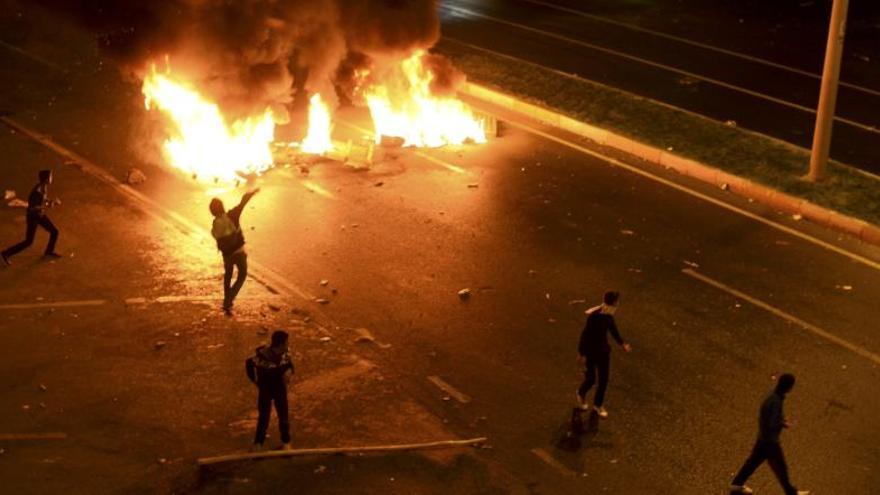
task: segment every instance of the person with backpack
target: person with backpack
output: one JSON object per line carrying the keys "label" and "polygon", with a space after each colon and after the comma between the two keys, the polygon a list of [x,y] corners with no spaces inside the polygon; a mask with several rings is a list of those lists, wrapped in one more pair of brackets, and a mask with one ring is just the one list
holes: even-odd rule
{"label": "person with backpack", "polygon": [[[224,268],[224,296],[223,309],[227,314],[231,314],[234,300],[241,289],[247,277],[247,255],[244,248],[245,241],[240,224],[240,219],[244,208],[251,199],[260,189],[258,188],[244,194],[239,204],[227,212],[222,201],[218,198],[213,198],[210,203],[210,210],[214,218],[211,232],[217,243],[217,248],[222,252]],[[232,274],[236,267],[238,272],[234,284],[232,282]]]}
{"label": "person with backpack", "polygon": [[246,373],[251,382],[258,386],[258,419],[252,451],[262,451],[270,419],[272,405],[274,404],[278,421],[282,445],[282,449],[289,450],[291,440],[289,422],[287,387],[291,377],[294,373],[294,365],[289,353],[288,340],[288,333],[282,330],[277,330],[271,335],[270,345],[257,347],[254,356],[246,360]]}
{"label": "person with backpack", "polygon": [[585,379],[576,392],[577,402],[581,409],[585,411],[589,409],[586,399],[586,395],[596,382],[598,373],[598,385],[593,402],[593,408],[600,418],[608,418],[608,413],[603,406],[609,376],[611,348],[606,337],[609,332],[616,342],[627,352],[631,351],[631,345],[623,340],[616,326],[614,318],[619,299],[619,292],[609,291],[604,294],[603,303],[599,306],[587,310],[588,315],[586,323],[580,337],[578,348],[578,360],[585,365]]}
{"label": "person with backpack", "polygon": [[51,170],[40,170],[38,174],[38,182],[29,194],[26,215],[26,235],[23,241],[8,248],[0,253],[0,260],[7,266],[11,264],[10,258],[32,245],[35,238],[37,226],[41,227],[49,233],[49,241],[44,253],[45,258],[62,258],[55,250],[59,232],[46,214],[46,210],[52,206],[60,204],[60,200],[50,200],[48,196],[49,185],[53,183],[53,174]]}
{"label": "person with backpack", "polygon": [[775,389],[764,399],[759,412],[759,430],[758,437],[750,455],[732,481],[729,488],[731,494],[751,494],[755,492],[744,484],[758,467],[766,461],[770,466],[776,476],[786,495],[809,495],[809,491],[798,490],[791,484],[786,463],[780,442],[780,435],[783,429],[789,428],[789,424],[783,413],[783,403],[786,396],[793,388],[795,383],[794,375],[786,373],[779,376]]}

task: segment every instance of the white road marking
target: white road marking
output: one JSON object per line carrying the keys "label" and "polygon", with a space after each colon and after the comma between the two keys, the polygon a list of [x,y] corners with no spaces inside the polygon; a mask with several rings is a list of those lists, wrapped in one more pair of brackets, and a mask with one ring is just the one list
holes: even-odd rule
{"label": "white road marking", "polygon": [[815,325],[811,324],[755,298],[689,268],[685,268],[682,272],[713,287],[746,301],[802,328],[817,336],[822,338],[874,363],[880,366],[880,356],[858,345],[854,344]]}
{"label": "white road marking", "polygon": [[99,306],[105,304],[106,300],[101,299],[99,300],[76,300],[49,302],[25,303],[0,304],[0,310],[23,309],[31,309],[54,308],[70,307]]}
{"label": "white road marking", "polygon": [[694,190],[687,187],[611,157],[602,154],[540,130],[528,125],[506,120],[509,124],[565,146],[627,170],[631,172],[698,198],[766,225],[856,261],[876,270],[880,271],[880,262],[875,261],[824,241],[792,228]]}
{"label": "white road marking", "polygon": [[51,440],[66,439],[68,434],[60,432],[52,432],[50,433],[0,433],[0,441],[30,440]]}
{"label": "white road marking", "polygon": [[[815,115],[816,109],[805,106],[712,78],[640,57],[579,40],[534,28],[521,24],[490,16],[459,7],[445,6],[443,8],[462,12],[494,22],[562,41],[571,44],[578,45],[657,68],[702,81],[791,108]],[[834,120],[860,129],[871,133],[880,134],[880,128],[841,117],[835,116]]]}
{"label": "white road marking", "polygon": [[[816,73],[753,56],[743,53],[699,42],[689,39],[615,20],[605,17],[558,5],[540,0],[524,0],[524,1],[572,14],[600,22],[609,24],[671,40],[712,51],[724,54],[805,76],[821,81],[821,74]],[[880,97],[880,91],[850,83],[839,81],[839,85]]]}
{"label": "white road marking", "polygon": [[465,404],[471,402],[471,397],[461,392],[445,381],[438,376],[428,376],[427,379],[441,390],[457,400],[459,402]]}
{"label": "white road marking", "polygon": [[569,477],[576,477],[577,475],[575,471],[567,467],[552,456],[549,452],[542,448],[535,448],[530,451],[545,463],[563,475]]}

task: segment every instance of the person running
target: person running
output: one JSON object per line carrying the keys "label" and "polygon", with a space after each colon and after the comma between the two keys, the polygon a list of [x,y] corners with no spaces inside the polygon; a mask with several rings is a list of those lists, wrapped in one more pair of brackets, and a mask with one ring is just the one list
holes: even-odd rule
{"label": "person running", "polygon": [[759,413],[759,430],[758,437],[750,455],[731,483],[730,488],[730,494],[750,494],[754,493],[752,489],[745,485],[746,481],[763,462],[767,461],[787,495],[809,495],[809,491],[797,490],[790,482],[786,463],[780,442],[780,434],[784,428],[788,428],[790,424],[785,418],[783,412],[783,403],[786,395],[792,390],[795,383],[795,377],[791,374],[783,374],[778,379],[776,387],[766,398],[761,405]]}
{"label": "person running", "polygon": [[55,250],[59,232],[46,214],[46,210],[52,206],[60,204],[59,200],[49,200],[48,195],[49,186],[53,181],[53,174],[51,170],[40,170],[38,174],[38,183],[32,190],[28,198],[28,204],[26,214],[26,233],[23,241],[8,248],[0,253],[0,258],[6,266],[11,264],[10,258],[31,246],[34,242],[37,226],[41,227],[49,233],[49,240],[43,256],[49,258],[62,258]]}
{"label": "person running", "polygon": [[619,301],[619,293],[615,291],[609,291],[604,294],[602,305],[587,310],[588,315],[585,326],[581,334],[578,347],[579,356],[578,360],[585,365],[585,379],[576,392],[577,402],[582,410],[589,410],[589,406],[586,401],[586,395],[596,382],[598,373],[598,385],[593,402],[593,408],[600,418],[607,418],[608,414],[603,405],[609,377],[611,348],[606,337],[609,332],[616,342],[627,352],[631,352],[631,345],[622,339],[615,323],[614,317]]}
{"label": "person running", "polygon": [[[224,269],[224,296],[223,309],[227,314],[231,314],[233,304],[247,277],[247,255],[244,248],[245,241],[240,224],[240,219],[244,208],[251,199],[260,189],[258,188],[244,194],[239,204],[227,212],[222,201],[218,198],[212,198],[209,209],[214,217],[212,228],[212,234],[223,257]],[[234,268],[238,271],[234,285],[231,281]]]}
{"label": "person running", "polygon": [[254,356],[246,360],[246,372],[248,377],[258,388],[258,419],[252,451],[262,450],[270,419],[272,404],[274,404],[278,420],[281,439],[281,448],[286,450],[290,449],[290,434],[287,392],[287,387],[291,377],[294,373],[294,365],[289,353],[287,332],[280,330],[273,332],[269,346],[261,346],[256,349]]}

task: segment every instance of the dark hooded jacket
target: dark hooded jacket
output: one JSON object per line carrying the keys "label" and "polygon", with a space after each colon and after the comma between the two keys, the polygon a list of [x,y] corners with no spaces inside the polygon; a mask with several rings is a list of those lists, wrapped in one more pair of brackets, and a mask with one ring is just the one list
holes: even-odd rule
{"label": "dark hooded jacket", "polygon": [[246,360],[246,372],[249,379],[255,384],[260,387],[267,387],[275,389],[285,387],[285,373],[294,373],[294,364],[288,352],[283,352],[279,353],[269,346],[261,346],[256,349],[254,356]]}

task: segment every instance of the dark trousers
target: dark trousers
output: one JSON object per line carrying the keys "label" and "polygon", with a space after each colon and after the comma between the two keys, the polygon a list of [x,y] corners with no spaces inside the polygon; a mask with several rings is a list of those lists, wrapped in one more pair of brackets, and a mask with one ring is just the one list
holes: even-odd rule
{"label": "dark trousers", "polygon": [[260,386],[257,405],[259,414],[258,417],[256,433],[254,443],[262,445],[266,437],[266,434],[270,419],[272,403],[274,403],[279,425],[280,434],[282,443],[290,443],[290,433],[287,394],[286,386],[282,386],[270,387]]}
{"label": "dark trousers", "polygon": [[[247,276],[247,256],[245,252],[238,252],[223,257],[224,265],[224,308],[228,308],[232,306],[233,302],[243,285]],[[237,268],[238,271],[234,285],[232,282],[233,268]]]}
{"label": "dark trousers", "polygon": [[786,495],[796,495],[797,491],[795,487],[790,483],[787,466],[781,446],[779,443],[758,440],[755,445],[750,455],[732,482],[733,485],[744,485],[747,480],[764,461],[767,461],[784,490]]}
{"label": "dark trousers", "polygon": [[604,398],[606,391],[609,377],[610,367],[610,352],[587,355],[586,360],[585,379],[578,389],[578,394],[584,399],[586,395],[596,382],[598,371],[598,385],[593,402],[596,407],[601,407],[604,402]]}
{"label": "dark trousers", "polygon": [[35,237],[37,226],[40,226],[48,232],[50,236],[48,244],[44,254],[49,254],[54,252],[59,232],[58,230],[47,216],[43,215],[34,215],[28,214],[26,217],[26,235],[23,241],[3,251],[2,255],[7,258],[11,257],[29,247],[33,244]]}

